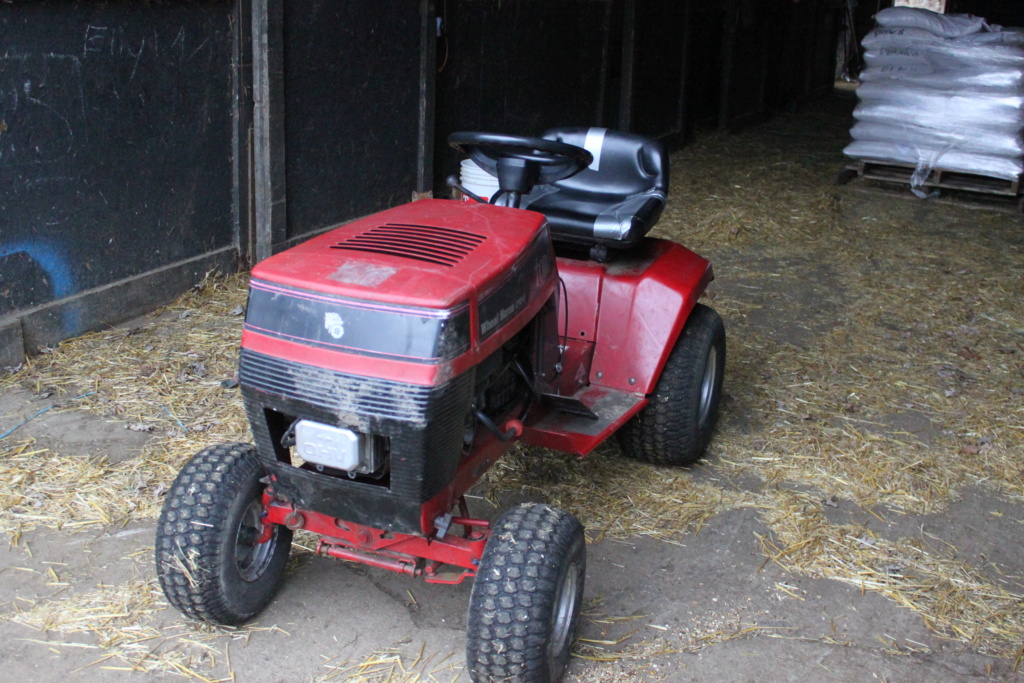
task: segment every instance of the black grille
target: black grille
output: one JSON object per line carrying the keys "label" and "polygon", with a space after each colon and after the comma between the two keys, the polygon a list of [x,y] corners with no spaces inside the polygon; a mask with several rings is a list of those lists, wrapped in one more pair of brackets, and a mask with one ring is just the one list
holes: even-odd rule
{"label": "black grille", "polygon": [[240,382],[244,385],[287,398],[323,407],[337,412],[357,414],[369,417],[386,418],[423,423],[426,419],[433,395],[438,389],[342,373],[287,361],[242,349],[240,360]]}
{"label": "black grille", "polygon": [[333,249],[349,250],[397,256],[452,267],[461,261],[486,239],[484,236],[443,227],[422,225],[390,223],[372,228],[358,235],[353,236],[331,247]]}

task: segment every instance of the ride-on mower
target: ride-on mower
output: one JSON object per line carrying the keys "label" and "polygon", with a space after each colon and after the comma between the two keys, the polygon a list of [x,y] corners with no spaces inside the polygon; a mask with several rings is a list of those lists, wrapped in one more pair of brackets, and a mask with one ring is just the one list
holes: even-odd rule
{"label": "ride-on mower", "polygon": [[499,189],[488,203],[434,199],[417,201],[346,224],[259,263],[253,270],[240,354],[239,380],[256,445],[236,443],[206,447],[185,465],[167,494],[156,532],[156,559],[160,583],[170,603],[189,617],[232,626],[250,619],[269,603],[281,580],[295,529],[319,535],[318,553],[443,583],[474,579],[468,617],[467,667],[474,681],[556,681],[567,663],[584,590],[585,542],[582,525],[571,514],[544,504],[525,504],[504,512],[494,523],[470,516],[464,495],[515,441],[585,455],[615,433],[625,455],[660,465],[687,465],[702,456],[717,418],[725,359],[725,332],[717,313],[696,302],[713,276],[709,261],[673,242],[645,237],[664,209],[668,184],[667,157],[660,143],[635,135],[597,128],[563,128],[535,138],[476,133],[455,133],[449,141],[497,179]]}

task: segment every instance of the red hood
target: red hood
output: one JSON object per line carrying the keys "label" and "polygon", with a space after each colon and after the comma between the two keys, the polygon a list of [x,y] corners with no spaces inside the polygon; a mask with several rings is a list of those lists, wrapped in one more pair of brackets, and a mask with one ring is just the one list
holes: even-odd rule
{"label": "red hood", "polygon": [[339,227],[261,262],[252,271],[253,278],[311,291],[388,304],[440,309],[447,309],[468,301],[489,288],[510,271],[515,260],[527,247],[543,225],[543,216],[535,212],[450,200],[422,200],[372,215]]}

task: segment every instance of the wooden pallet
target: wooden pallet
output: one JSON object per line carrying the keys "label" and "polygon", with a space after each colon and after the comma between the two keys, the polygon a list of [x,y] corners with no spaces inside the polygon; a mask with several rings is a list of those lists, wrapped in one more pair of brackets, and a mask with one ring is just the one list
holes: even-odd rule
{"label": "wooden pallet", "polygon": [[[1010,180],[933,168],[922,185],[926,188],[971,192],[1000,197],[1008,197],[1017,200],[1018,211],[1024,211],[1024,198],[1021,194],[1021,177]],[[913,165],[871,160],[850,161],[837,180],[842,185],[856,177],[878,181],[909,186],[911,177],[915,170]]]}

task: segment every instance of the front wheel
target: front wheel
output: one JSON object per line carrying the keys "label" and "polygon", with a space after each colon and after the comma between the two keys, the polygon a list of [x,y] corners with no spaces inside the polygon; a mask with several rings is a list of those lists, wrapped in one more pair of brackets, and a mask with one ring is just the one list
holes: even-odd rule
{"label": "front wheel", "polygon": [[186,616],[223,625],[237,625],[257,614],[270,602],[281,580],[290,550],[292,531],[275,524],[267,540],[259,542],[264,531],[262,516],[263,468],[252,444],[230,443],[208,447],[196,454],[183,468],[169,490],[158,522],[156,538],[156,564],[160,584],[169,602]]}
{"label": "front wheel", "polygon": [[622,427],[618,433],[619,444],[627,456],[655,464],[681,466],[690,465],[702,456],[710,440],[718,417],[726,355],[726,342],[724,325],[719,315],[709,307],[697,303],[669,357],[646,407]]}
{"label": "front wheel", "polygon": [[542,504],[523,504],[504,513],[495,524],[483,554],[471,595],[467,632],[467,663],[472,681],[479,683],[513,681],[524,683],[554,683],[559,680],[568,661],[573,633],[578,622],[584,587],[585,569],[585,541],[582,524],[570,513]]}

